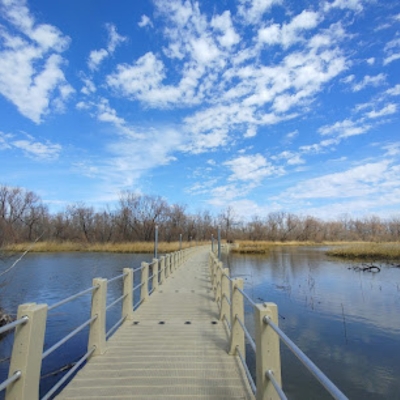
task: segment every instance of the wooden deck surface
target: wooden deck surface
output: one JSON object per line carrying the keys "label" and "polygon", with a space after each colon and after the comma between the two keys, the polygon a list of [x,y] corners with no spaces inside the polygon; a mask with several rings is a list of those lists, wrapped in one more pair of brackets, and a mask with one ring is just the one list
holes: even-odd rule
{"label": "wooden deck surface", "polygon": [[236,356],[227,355],[228,337],[224,323],[218,320],[218,308],[213,299],[213,294],[209,277],[207,249],[199,249],[189,260],[172,274],[141,306],[135,313],[134,320],[125,322],[107,343],[107,351],[104,355],[93,357],[56,399],[166,399],[254,399],[239,361]]}

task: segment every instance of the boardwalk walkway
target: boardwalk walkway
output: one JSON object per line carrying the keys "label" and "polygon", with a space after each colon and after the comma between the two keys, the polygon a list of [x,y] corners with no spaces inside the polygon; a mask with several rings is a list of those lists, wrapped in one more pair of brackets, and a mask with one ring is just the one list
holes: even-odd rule
{"label": "boardwalk walkway", "polygon": [[135,313],[133,321],[126,321],[107,343],[107,351],[104,355],[93,357],[60,394],[57,399],[151,399],[184,399],[188,398],[203,399],[254,399],[239,360],[227,354],[228,338],[224,324],[218,320],[218,309],[214,299],[209,277],[208,260],[208,249],[200,248],[190,259],[170,276]]}

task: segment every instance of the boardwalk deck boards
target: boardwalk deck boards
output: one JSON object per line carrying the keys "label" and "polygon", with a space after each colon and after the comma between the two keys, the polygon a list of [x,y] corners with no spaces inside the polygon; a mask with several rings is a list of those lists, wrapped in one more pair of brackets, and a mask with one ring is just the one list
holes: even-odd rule
{"label": "boardwalk deck boards", "polygon": [[107,343],[107,351],[104,355],[93,357],[57,397],[58,400],[81,399],[171,399],[254,399],[239,360],[234,356],[227,355],[228,337],[224,323],[218,320],[218,308],[213,296],[208,269],[208,250],[200,249],[194,255],[168,278],[141,306],[134,314],[134,320],[125,322]]}

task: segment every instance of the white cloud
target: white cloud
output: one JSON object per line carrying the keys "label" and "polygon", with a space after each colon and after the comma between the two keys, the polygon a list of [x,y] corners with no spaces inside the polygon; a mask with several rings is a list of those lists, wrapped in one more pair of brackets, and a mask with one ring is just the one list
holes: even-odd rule
{"label": "white cloud", "polygon": [[374,65],[376,60],[375,59],[374,57],[371,57],[367,59],[366,62],[370,65]]}
{"label": "white cloud", "polygon": [[377,87],[380,86],[386,82],[386,74],[380,73],[379,75],[373,76],[366,75],[361,82],[357,83],[352,86],[352,90],[355,92],[359,91],[369,86]]}
{"label": "white cloud", "polygon": [[239,0],[238,13],[244,20],[244,22],[254,24],[258,23],[263,17],[265,13],[266,13],[275,5],[279,5],[284,1],[280,0]]}
{"label": "white cloud", "polygon": [[138,26],[142,28],[148,26],[154,27],[153,26],[153,24],[149,17],[147,15],[143,15],[142,14],[141,19],[138,24]]}
{"label": "white cloud", "polygon": [[55,27],[49,25],[37,24],[22,0],[11,0],[0,4],[2,13],[15,28],[19,30],[18,34],[12,34],[2,26],[0,30],[0,39],[3,44],[3,48],[0,52],[0,93],[15,105],[21,114],[37,123],[41,122],[43,116],[51,111],[54,105],[56,110],[61,110],[65,101],[74,90],[66,81],[62,68],[64,64],[63,58],[58,54],[67,49],[69,42],[69,38],[65,36]]}
{"label": "white cloud", "polygon": [[217,39],[221,45],[221,46],[229,48],[238,43],[240,39],[240,37],[235,31],[232,24],[231,16],[229,11],[225,11],[223,14],[215,16],[213,18],[211,21],[211,26],[217,31],[222,34]]}
{"label": "white cloud", "polygon": [[397,112],[397,105],[392,103],[390,104],[388,104],[379,110],[377,111],[373,110],[367,113],[366,116],[369,118],[373,119],[393,114]]}
{"label": "white cloud", "polygon": [[277,24],[273,24],[258,31],[258,38],[260,42],[270,45],[279,44],[285,48],[287,48],[297,42],[303,40],[301,32],[315,28],[321,20],[321,16],[315,12],[304,10],[302,13],[296,16],[288,23],[281,26]]}
{"label": "white cloud", "polygon": [[[387,182],[392,180],[394,176],[395,170],[389,166],[389,162],[385,160],[375,163],[369,163],[355,167],[343,172],[334,173],[303,181],[282,193],[280,197],[284,198],[299,199],[316,199],[329,198],[331,199],[368,196],[379,191],[383,181]],[[399,178],[396,183],[399,184]]]}
{"label": "white cloud", "polygon": [[325,3],[325,10],[327,11],[331,9],[332,8],[347,9],[351,9],[359,12],[363,10],[363,0],[334,0],[333,2],[329,3]]}
{"label": "white cloud", "polygon": [[106,28],[108,32],[108,38],[107,49],[103,48],[96,50],[91,51],[89,55],[88,62],[88,66],[91,71],[97,70],[102,62],[108,57],[113,54],[118,46],[127,40],[127,38],[118,34],[115,25],[111,24],[106,24]]}
{"label": "white cloud", "polygon": [[285,160],[288,165],[300,165],[305,163],[305,160],[301,158],[300,154],[285,150],[275,156],[271,157],[274,160]]}
{"label": "white cloud", "polygon": [[265,177],[273,175],[280,175],[284,172],[282,168],[274,166],[269,162],[261,154],[257,154],[253,155],[244,155],[223,163],[231,169],[232,173],[228,180],[234,181],[238,180],[253,183],[260,183]]}
{"label": "white cloud", "polygon": [[393,88],[388,89],[386,92],[386,94],[393,96],[397,96],[400,95],[400,84],[395,85]]}
{"label": "white cloud", "polygon": [[385,46],[384,50],[386,54],[386,56],[383,62],[384,66],[390,63],[399,59],[400,59],[400,39],[396,38],[388,42]]}
{"label": "white cloud", "polygon": [[336,135],[340,138],[343,138],[351,136],[359,135],[365,133],[371,129],[371,125],[367,124],[363,120],[359,121],[353,121],[349,119],[345,119],[345,120],[337,122],[332,125],[326,125],[319,128],[318,132],[323,135]]}
{"label": "white cloud", "polygon": [[108,53],[106,49],[101,49],[99,50],[94,50],[90,52],[88,62],[88,66],[92,71],[97,69],[103,60],[108,57]]}
{"label": "white cloud", "polygon": [[61,145],[52,143],[48,141],[40,142],[30,135],[25,134],[23,138],[15,138],[15,135],[11,134],[5,134],[0,131],[0,150],[4,150],[17,149],[22,150],[24,154],[28,157],[38,160],[43,161],[49,161],[57,159],[62,149]]}

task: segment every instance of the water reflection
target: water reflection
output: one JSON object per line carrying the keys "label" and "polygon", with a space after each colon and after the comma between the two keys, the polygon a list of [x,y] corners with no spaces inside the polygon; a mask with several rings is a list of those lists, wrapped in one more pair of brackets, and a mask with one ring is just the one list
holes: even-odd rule
{"label": "water reflection", "polygon": [[[274,251],[268,258],[252,256],[230,256],[231,275],[235,277],[243,277],[246,291],[256,302],[271,301],[278,304],[280,317],[280,325],[284,330],[313,361],[352,399],[389,399],[400,398],[400,384],[396,377],[400,375],[400,323],[399,319],[400,291],[400,270],[383,266],[380,273],[357,272],[349,268],[351,264],[328,259],[320,249],[298,248],[283,247]],[[285,389],[290,399],[327,399],[331,398],[299,364],[295,357],[282,347],[283,380]],[[247,315],[246,322],[252,325],[252,315]]]}

